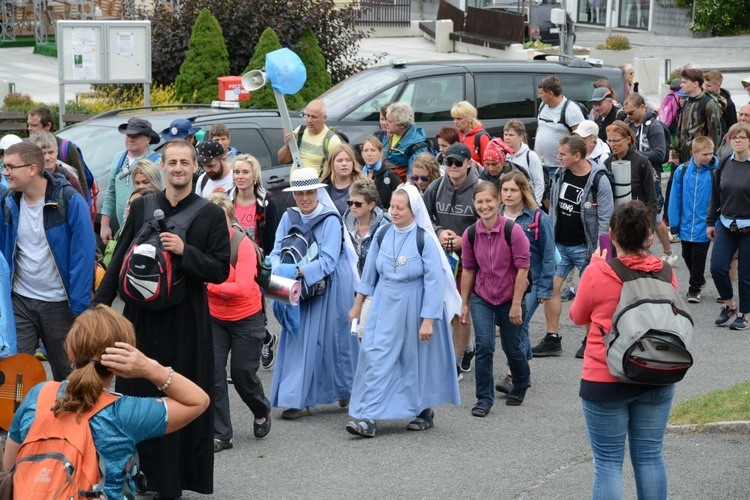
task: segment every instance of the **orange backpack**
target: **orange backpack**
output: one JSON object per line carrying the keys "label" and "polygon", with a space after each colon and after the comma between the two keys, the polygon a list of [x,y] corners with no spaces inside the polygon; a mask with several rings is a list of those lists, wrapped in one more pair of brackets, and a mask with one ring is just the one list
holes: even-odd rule
{"label": "orange backpack", "polygon": [[58,394],[60,382],[49,382],[44,384],[39,393],[35,417],[28,434],[18,452],[13,481],[15,499],[51,499],[106,498],[103,492],[106,468],[95,447],[89,424],[89,420],[97,413],[117,400],[117,396],[103,391],[94,407],[82,415],[77,422],[77,412],[66,412],[57,417],[51,411]]}

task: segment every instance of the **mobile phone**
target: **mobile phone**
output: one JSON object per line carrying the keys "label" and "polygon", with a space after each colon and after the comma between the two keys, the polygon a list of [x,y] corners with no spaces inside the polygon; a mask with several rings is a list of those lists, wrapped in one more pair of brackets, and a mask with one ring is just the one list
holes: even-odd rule
{"label": "mobile phone", "polygon": [[605,250],[607,251],[605,259],[609,260],[613,258],[613,249],[609,235],[604,234],[599,236],[599,247],[602,252]]}

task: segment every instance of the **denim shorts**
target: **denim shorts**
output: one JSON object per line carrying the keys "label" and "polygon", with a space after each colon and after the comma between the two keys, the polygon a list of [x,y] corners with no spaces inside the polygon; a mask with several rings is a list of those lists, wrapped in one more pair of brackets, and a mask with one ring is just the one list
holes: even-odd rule
{"label": "denim shorts", "polygon": [[586,245],[567,246],[557,243],[556,244],[557,249],[561,257],[560,262],[556,265],[555,276],[557,277],[566,278],[574,267],[578,268],[580,276],[582,275],[589,261],[588,251]]}

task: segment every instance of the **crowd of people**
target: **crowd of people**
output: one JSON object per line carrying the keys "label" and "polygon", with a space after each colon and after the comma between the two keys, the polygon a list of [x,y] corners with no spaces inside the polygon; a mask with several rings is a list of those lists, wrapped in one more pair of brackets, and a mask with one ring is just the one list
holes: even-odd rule
{"label": "crowd of people", "polygon": [[[299,145],[301,163],[291,169],[289,188],[296,205],[281,213],[263,185],[259,160],[232,147],[229,127],[218,124],[199,142],[198,129],[181,119],[159,134],[146,119],[132,118],[119,127],[126,147],[113,158],[101,210],[98,246],[90,211],[92,191],[77,147],[53,136],[50,111],[40,107],[29,114],[30,140],[1,138],[3,182],[0,248],[10,269],[18,352],[33,353],[42,342],[55,380],[61,383],[54,412],[90,410],[116,376],[117,402],[91,420],[92,427],[111,425],[111,412],[125,404],[132,414],[120,424],[132,444],[103,458],[117,469],[138,447],[144,478],[135,486],[163,498],[179,497],[183,490],[212,493],[214,454],[235,446],[227,393],[231,382],[253,415],[253,435],[260,440],[271,432],[271,408],[289,421],[311,415],[317,405],[337,404],[353,418],[344,428],[353,435],[375,437],[378,420],[408,419],[408,430],[421,431],[435,427],[437,405],[460,404],[458,383],[474,363],[477,396],[470,415],[487,417],[499,392],[509,407],[522,405],[531,382],[531,358],[561,355],[562,288],[575,268],[581,281],[570,314],[575,323],[609,331],[619,292],[606,260],[615,257],[632,269],[651,271],[679,262],[670,244],[682,240],[682,257],[691,274],[686,299],[699,303],[711,241],[710,271],[723,306],[715,325],[746,330],[750,303],[750,203],[744,165],[750,158],[750,106],[741,106],[736,124],[719,76],[688,67],[682,71],[675,110],[651,109],[633,89],[620,105],[608,81],[598,82],[591,91],[592,111],[565,97],[560,80],[551,75],[540,82],[538,128],[532,149],[523,121],[509,120],[500,138],[489,135],[471,102],[457,102],[451,111],[455,126],[441,129],[433,146],[407,103],[388,103],[380,109],[380,127],[356,149],[327,125],[323,101],[308,104],[305,125],[287,134],[278,160],[292,162],[289,140]],[[595,467],[594,498],[608,498],[620,490],[624,433],[638,440],[657,438],[642,435],[638,425],[622,428],[622,441],[613,441],[610,422],[639,411],[662,433],[675,388],[622,384],[608,374],[601,335],[587,336],[575,355],[583,360],[581,396]],[[156,231],[157,246],[169,257],[169,293],[123,272],[134,255],[143,255],[148,230]],[[639,494],[666,497],[663,461],[632,456]],[[39,390],[28,395],[14,420],[3,464],[11,466],[34,418]],[[260,274],[266,265],[276,277],[299,281],[304,291],[301,303],[268,302]],[[528,325],[539,305],[543,305],[546,333],[533,348]],[[133,297],[136,286],[141,294],[182,294],[161,308]],[[494,363],[496,331],[508,366],[496,374]],[[260,366],[275,370],[268,398],[257,373]],[[279,336],[268,331],[265,323],[272,309],[282,328]],[[106,487],[121,490],[127,478],[114,472]],[[629,184],[614,181],[615,164],[626,167]],[[665,250],[661,258],[649,255],[655,233]],[[119,294],[125,302],[122,316],[108,308]],[[670,185],[661,186],[662,164],[671,164]],[[105,275],[96,281],[96,260],[108,263]],[[611,280],[606,298],[592,287]],[[660,481],[641,480],[649,469]],[[739,301],[734,300],[734,275],[739,286]],[[615,256],[601,250],[611,243]]]}

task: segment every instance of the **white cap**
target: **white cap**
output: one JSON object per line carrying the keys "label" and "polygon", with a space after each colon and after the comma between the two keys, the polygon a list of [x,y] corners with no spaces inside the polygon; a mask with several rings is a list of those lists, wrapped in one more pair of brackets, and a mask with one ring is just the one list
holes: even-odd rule
{"label": "white cap", "polygon": [[590,135],[598,136],[599,131],[599,127],[594,121],[588,120],[583,120],[578,126],[574,133],[578,135],[583,138],[589,137]]}
{"label": "white cap", "polygon": [[0,138],[0,153],[4,153],[5,149],[6,149],[15,144],[23,142],[21,138],[16,135],[12,134],[8,134]]}

